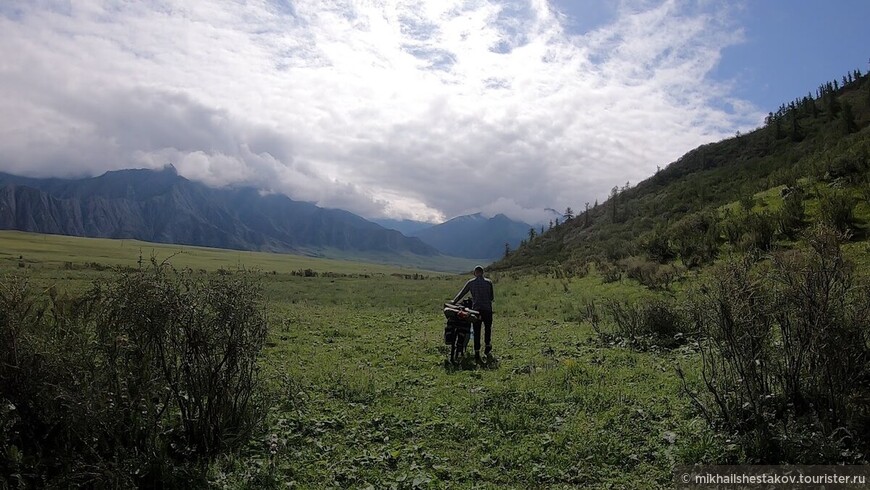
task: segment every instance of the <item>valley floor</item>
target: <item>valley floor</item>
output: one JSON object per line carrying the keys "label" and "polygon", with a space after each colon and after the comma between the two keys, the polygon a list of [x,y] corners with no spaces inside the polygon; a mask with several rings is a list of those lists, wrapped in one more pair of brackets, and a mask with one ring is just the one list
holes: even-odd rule
{"label": "valley floor", "polygon": [[294,481],[302,486],[437,488],[448,482],[459,487],[596,487],[641,488],[670,487],[673,464],[715,460],[724,449],[682,397],[674,365],[694,363],[692,353],[639,353],[615,346],[601,345],[587,324],[577,321],[581,303],[594,296],[643,294],[624,286],[601,288],[599,279],[580,279],[567,284],[554,279],[494,277],[497,303],[493,333],[496,362],[489,366],[446,366],[441,305],[460,288],[465,278],[451,277],[425,280],[296,278],[268,283],[268,293],[273,331],[265,358],[281,402],[272,415],[269,429],[247,460],[237,460],[215,476],[231,484],[263,478]]}
{"label": "valley floor", "polygon": [[[496,488],[562,487],[670,488],[673,465],[730,460],[725,442],[711,433],[683,395],[675,367],[681,364],[692,377],[698,357],[691,350],[636,352],[617,345],[604,345],[582,319],[585,301],[612,298],[631,300],[652,294],[629,283],[602,284],[597,276],[570,280],[493,274],[496,296],[493,340],[496,362],[484,367],[470,362],[458,367],[445,365],[442,305],[462,287],[466,276],[409,273],[396,269],[356,270],[354,265],[311,261],[315,277],[295,275],[296,265],[260,272],[271,329],[262,362],[274,403],[264,430],[242,452],[219,460],[208,472],[213,485],[229,488],[286,488],[287,483],[300,488]],[[70,258],[51,248],[49,238],[20,249],[6,248],[0,260],[3,275],[25,272],[39,286],[79,291],[111,274],[103,265],[134,267],[137,259],[116,257],[104,247],[121,247],[110,242],[91,250],[79,249]],[[171,258],[173,266],[212,269],[217,263],[188,252]],[[228,252],[225,258],[247,267],[244,256]],[[169,255],[158,251],[158,262]]]}

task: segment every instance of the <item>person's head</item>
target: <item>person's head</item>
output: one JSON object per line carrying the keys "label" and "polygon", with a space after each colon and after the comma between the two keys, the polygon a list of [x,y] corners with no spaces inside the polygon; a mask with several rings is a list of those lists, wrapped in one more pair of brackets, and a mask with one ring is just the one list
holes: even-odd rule
{"label": "person's head", "polygon": [[479,265],[474,268],[474,273],[475,277],[483,276],[484,272],[484,270],[482,266]]}

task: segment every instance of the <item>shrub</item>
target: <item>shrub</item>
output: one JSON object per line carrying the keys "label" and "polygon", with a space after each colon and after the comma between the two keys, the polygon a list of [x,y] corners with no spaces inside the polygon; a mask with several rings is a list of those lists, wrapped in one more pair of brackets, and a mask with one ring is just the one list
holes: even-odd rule
{"label": "shrub", "polygon": [[603,283],[613,283],[621,280],[622,276],[621,270],[615,265],[606,261],[601,261],[596,264],[596,270],[600,275]]}
{"label": "shrub", "polygon": [[35,486],[58,484],[109,486],[181,486],[202,477],[202,463],[247,441],[265,413],[257,359],[265,340],[266,324],[258,285],[245,273],[217,275],[203,279],[153,263],[151,268],[120,274],[106,285],[95,285],[89,293],[79,298],[62,297],[51,290],[48,298],[36,297],[24,279],[6,279],[0,286],[2,344],[0,348],[0,399],[12,409],[2,449],[21,455],[10,467],[2,468],[5,479],[14,474]]}
{"label": "shrub", "polygon": [[299,269],[291,272],[291,275],[295,276],[306,277],[317,277],[318,273],[315,271],[309,268],[305,269]]}
{"label": "shrub", "polygon": [[792,240],[796,239],[798,233],[805,227],[805,212],[803,200],[804,196],[804,192],[798,187],[788,188],[789,192],[783,197],[783,206],[778,215],[778,226],[780,233]]}
{"label": "shrub", "polygon": [[[684,314],[672,303],[657,299],[632,303],[630,302],[610,301],[603,303],[600,313],[593,303],[587,304],[585,314],[599,337],[608,341],[617,340],[626,341],[633,347],[643,349],[654,345],[671,349],[681,344],[686,337]],[[613,329],[609,331],[604,329],[601,321],[606,318]]]}
{"label": "shrub", "polygon": [[850,152],[845,154],[841,154],[828,164],[825,179],[831,181],[838,179],[844,179],[853,183],[858,183],[860,175],[867,171],[867,156],[858,152]]}
{"label": "shrub", "polygon": [[649,289],[667,289],[680,275],[680,271],[675,265],[664,265],[654,262],[647,261],[640,257],[630,257],[619,262],[619,266],[624,270],[627,277],[636,280]]}
{"label": "shrub", "polygon": [[687,268],[692,268],[710,263],[717,257],[719,245],[719,228],[716,216],[708,212],[701,212],[686,216],[672,226],[671,233],[676,251]]}
{"label": "shrub", "polygon": [[736,247],[739,243],[743,232],[743,222],[736,216],[726,210],[720,225],[721,230],[726,242]]}
{"label": "shrub", "polygon": [[640,246],[649,259],[657,262],[663,264],[673,260],[676,256],[669,243],[669,239],[664,229],[657,227],[654,231],[649,233],[642,238]]}
{"label": "shrub", "polygon": [[732,260],[718,269],[713,281],[693,299],[694,321],[705,341],[701,342],[703,389],[698,393],[684,384],[687,392],[711,424],[738,436],[750,461],[764,463],[797,463],[854,462],[866,454],[870,425],[865,402],[870,397],[868,335],[870,331],[870,295],[868,289],[854,286],[852,280],[853,269],[841,255],[840,246],[844,236],[829,228],[816,228],[808,236],[809,246],[802,250],[775,254],[769,267],[753,267],[749,259]]}
{"label": "shrub", "polygon": [[589,274],[590,270],[590,263],[585,261],[581,261],[573,259],[566,264],[567,273],[572,277],[581,278],[585,277]]}
{"label": "shrub", "polygon": [[744,232],[738,244],[738,249],[743,252],[765,252],[770,251],[773,247],[776,228],[776,218],[770,213],[764,213],[758,214],[750,213],[745,216],[742,227]]}
{"label": "shrub", "polygon": [[855,225],[854,210],[856,203],[854,198],[846,191],[833,189],[821,193],[819,197],[819,202],[820,218],[823,223],[841,233],[848,233]]}

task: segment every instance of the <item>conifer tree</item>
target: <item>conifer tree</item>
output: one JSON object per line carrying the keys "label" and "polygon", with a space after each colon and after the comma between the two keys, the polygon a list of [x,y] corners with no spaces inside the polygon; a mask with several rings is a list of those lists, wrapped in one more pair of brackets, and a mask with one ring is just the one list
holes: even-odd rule
{"label": "conifer tree", "polygon": [[588,227],[590,223],[590,218],[589,214],[590,208],[590,204],[589,202],[585,202],[584,221],[584,227]]}
{"label": "conifer tree", "polygon": [[857,131],[858,129],[857,123],[856,123],[851,104],[844,102],[842,109],[842,114],[844,133],[846,134],[850,134]]}
{"label": "conifer tree", "polygon": [[835,117],[840,113],[841,107],[835,94],[833,91],[827,91],[825,98],[826,100],[827,118],[828,121],[833,121]]}
{"label": "conifer tree", "polygon": [[782,138],[783,137],[783,133],[781,121],[781,118],[777,117],[775,118],[774,127],[774,135],[777,140]]}
{"label": "conifer tree", "polygon": [[793,111],[791,119],[792,123],[791,128],[791,132],[790,134],[792,141],[797,142],[801,141],[802,137],[801,128],[799,124],[796,111]]}
{"label": "conifer tree", "polygon": [[612,222],[615,223],[617,222],[618,211],[617,206],[617,199],[619,192],[619,186],[614,186],[611,191],[609,200],[611,204],[611,214]]}

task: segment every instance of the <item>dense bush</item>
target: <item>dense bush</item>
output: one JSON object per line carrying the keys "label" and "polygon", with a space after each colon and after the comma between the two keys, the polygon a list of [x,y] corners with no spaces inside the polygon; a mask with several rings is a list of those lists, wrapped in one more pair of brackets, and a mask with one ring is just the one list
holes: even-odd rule
{"label": "dense bush", "polygon": [[786,193],[783,197],[783,206],[777,215],[779,232],[791,240],[795,240],[800,231],[803,230],[806,224],[805,220],[804,193],[800,187],[796,186],[784,189]]}
{"label": "dense bush", "polygon": [[81,298],[69,298],[50,290],[47,298],[37,296],[24,278],[5,278],[0,285],[0,402],[6,409],[0,414],[1,450],[9,456],[1,466],[4,484],[96,486],[188,486],[202,475],[204,466],[213,456],[244,443],[265,414],[257,358],[265,340],[266,323],[258,286],[246,273],[200,276],[177,272],[154,263],[151,268],[120,274],[106,285],[96,285]]}
{"label": "dense bush", "polygon": [[846,191],[831,189],[820,193],[819,200],[820,219],[826,225],[835,229],[841,233],[847,233],[854,229],[855,225],[854,209],[856,204],[855,199]]}
{"label": "dense bush", "polygon": [[686,330],[688,326],[680,309],[672,302],[657,299],[634,302],[608,301],[598,307],[593,303],[587,304],[585,308],[586,317],[600,338],[606,341],[623,340],[636,348],[643,349],[653,346],[672,348],[682,344],[688,336]]}
{"label": "dense bush", "polygon": [[663,227],[657,227],[654,231],[647,234],[641,238],[640,247],[649,259],[659,263],[664,264],[676,258],[676,254],[671,247],[669,242],[669,238]]}
{"label": "dense bush", "polygon": [[703,388],[698,392],[686,386],[688,392],[710,423],[735,436],[741,442],[748,460],[763,463],[797,463],[854,462],[866,457],[870,435],[867,401],[870,397],[870,382],[868,338],[870,331],[870,295],[867,288],[853,285],[853,269],[839,252],[843,236],[830,228],[817,228],[811,231],[806,249],[775,254],[768,265],[753,266],[750,260],[732,260],[716,270],[713,281],[694,298],[694,321],[705,341],[701,342]]}
{"label": "dense bush", "polygon": [[677,253],[687,268],[692,268],[711,263],[716,257],[718,253],[720,232],[718,222],[718,218],[715,214],[708,212],[701,212],[689,215],[676,222],[671,228],[671,236]]}
{"label": "dense bush", "polygon": [[722,219],[720,222],[720,229],[726,242],[735,248],[739,246],[740,241],[743,231],[743,222],[740,216],[726,209],[723,213]]}
{"label": "dense bush", "polygon": [[626,277],[636,280],[643,285],[650,289],[668,289],[674,281],[680,277],[680,269],[673,265],[647,261],[640,257],[630,257],[620,261],[618,265],[625,273]]}
{"label": "dense bush", "polygon": [[743,218],[741,227],[742,229],[742,234],[737,245],[738,250],[745,252],[768,252],[773,248],[777,225],[777,218],[770,213],[747,213]]}
{"label": "dense bush", "polygon": [[619,281],[622,277],[622,273],[619,267],[607,261],[601,261],[596,263],[596,270],[604,283],[611,283]]}
{"label": "dense bush", "polygon": [[838,179],[843,179],[852,183],[859,183],[861,175],[867,172],[869,162],[866,147],[861,148],[840,155],[827,164],[826,172],[824,176],[825,180],[830,181]]}

